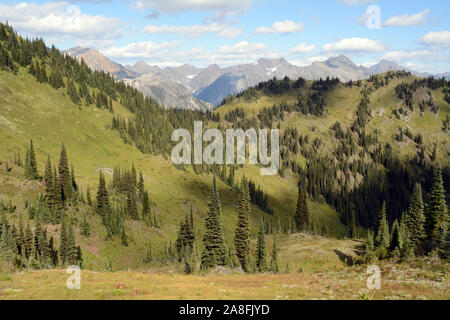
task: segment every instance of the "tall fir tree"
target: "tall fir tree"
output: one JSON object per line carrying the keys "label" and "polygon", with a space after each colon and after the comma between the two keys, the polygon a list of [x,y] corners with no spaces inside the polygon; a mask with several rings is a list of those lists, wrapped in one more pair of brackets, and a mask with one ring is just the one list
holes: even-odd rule
{"label": "tall fir tree", "polygon": [[106,184],[103,172],[100,172],[99,181],[96,199],[97,205],[97,213],[98,213],[103,216],[105,213],[109,208],[109,197],[108,192],[106,188]]}
{"label": "tall fir tree", "polygon": [[73,196],[73,189],[72,182],[70,174],[67,154],[66,149],[64,144],[62,144],[62,146],[61,150],[58,170],[60,183],[62,194],[62,198],[63,202],[66,202],[71,200]]}
{"label": "tall fir tree", "polygon": [[406,225],[408,230],[409,238],[413,246],[417,249],[419,249],[421,245],[421,241],[425,239],[425,229],[424,231],[425,223],[424,206],[422,198],[422,191],[421,184],[417,183],[411,196],[406,218]]}
{"label": "tall fir tree", "polygon": [[216,266],[223,266],[227,265],[227,252],[224,237],[222,217],[220,198],[217,190],[216,179],[214,175],[207,215],[205,221],[205,232],[203,238],[203,243],[204,247],[201,258],[201,269],[205,269],[212,268]]}
{"label": "tall fir tree", "polygon": [[271,255],[270,266],[270,271],[274,273],[278,273],[279,272],[278,257],[278,251],[276,243],[276,237],[274,234],[274,239],[272,251]]}
{"label": "tall fir tree", "polygon": [[401,251],[403,247],[403,243],[402,230],[401,230],[399,225],[398,220],[395,220],[392,226],[391,239],[389,249],[391,251],[398,249],[399,253]]}
{"label": "tall fir tree", "polygon": [[246,181],[245,176],[242,180],[239,192],[238,215],[238,219],[235,234],[234,243],[237,257],[242,269],[246,272],[250,271],[249,270],[248,262],[250,253],[250,238],[249,223],[251,206],[250,205],[250,199],[247,181]]}
{"label": "tall fir tree", "polygon": [[262,220],[261,221],[258,233],[257,243],[255,257],[255,265],[256,271],[261,272],[262,272],[266,271],[267,265],[266,254],[265,235],[264,224]]}
{"label": "tall fir tree", "polygon": [[439,166],[435,166],[433,172],[433,182],[432,187],[426,209],[426,228],[427,238],[432,241],[439,242],[439,243],[444,241],[446,237],[448,216],[448,210],[445,199],[445,192],[443,180],[442,175],[442,170]]}
{"label": "tall fir tree", "polygon": [[39,173],[37,168],[36,157],[33,144],[33,140],[30,140],[30,144],[27,148],[26,158],[25,169],[25,178],[29,179],[30,180],[39,180],[40,178]]}
{"label": "tall fir tree", "polygon": [[139,199],[141,201],[143,201],[145,191],[144,180],[142,172],[140,172],[139,175],[139,181],[138,185]]}
{"label": "tall fir tree", "polygon": [[303,185],[299,185],[298,194],[297,204],[296,209],[294,216],[295,225],[297,230],[300,231],[306,231],[309,226],[309,212],[307,204],[307,198],[306,191]]}
{"label": "tall fir tree", "polygon": [[386,202],[383,202],[382,208],[379,215],[378,222],[378,230],[376,238],[376,245],[379,247],[389,248],[390,243],[389,226],[387,219],[386,208]]}

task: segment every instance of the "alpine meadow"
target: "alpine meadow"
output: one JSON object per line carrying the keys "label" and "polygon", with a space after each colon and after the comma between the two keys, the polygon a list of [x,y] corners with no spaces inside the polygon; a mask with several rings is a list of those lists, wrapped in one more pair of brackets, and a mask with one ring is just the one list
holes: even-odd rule
{"label": "alpine meadow", "polygon": [[[415,54],[434,71],[405,63],[407,68],[389,60],[400,62],[400,50],[385,53],[382,62],[358,66],[347,55],[358,60],[374,46],[372,58],[389,47],[379,41],[354,37],[328,44],[307,46],[305,42],[291,50],[283,50],[284,42],[309,32],[306,13],[298,18],[306,23],[287,20],[273,23],[261,12],[268,4],[248,5],[252,1],[112,1],[103,16],[88,13],[91,4],[81,3],[59,32],[39,23],[53,23],[72,11],[57,8],[68,4],[48,2],[0,5],[0,300],[450,300],[450,76],[441,69],[450,65],[450,31],[433,31],[418,41],[426,55]],[[124,31],[119,35],[111,29],[103,41],[94,33],[95,18],[112,28],[114,19],[106,17],[128,9],[131,15],[147,13],[144,36]],[[373,33],[406,28],[427,28],[427,19],[422,24],[409,21],[430,13],[392,17]],[[85,42],[71,40],[71,24],[84,22],[93,30],[79,31],[74,39],[98,40],[98,50],[80,47],[62,50]],[[184,10],[203,17],[202,3],[214,14],[193,25],[187,13],[185,25],[168,26],[176,17],[184,18]],[[34,5],[37,17],[44,8],[55,8],[54,16],[22,20],[15,13]],[[243,31],[232,19],[252,17],[253,10],[261,10],[254,33]],[[291,65],[276,53],[301,57],[315,50],[324,58]],[[203,36],[211,41],[210,47],[186,50],[174,40],[185,36],[199,47]],[[120,42],[125,33],[149,38],[144,44]],[[269,52],[260,42],[280,37],[279,51]],[[335,7],[367,11],[359,2],[355,5],[329,0]],[[342,49],[350,40],[363,42],[355,54],[353,41],[348,52]],[[176,59],[207,61],[194,67]],[[159,49],[163,53],[160,61],[150,65]],[[369,21],[351,28],[369,29]],[[235,310],[236,315],[261,309]],[[223,44],[214,52],[215,38]],[[236,47],[232,38],[244,38]],[[141,49],[151,56],[140,58]],[[168,42],[158,43],[162,33]],[[380,0],[381,10],[390,5]]]}

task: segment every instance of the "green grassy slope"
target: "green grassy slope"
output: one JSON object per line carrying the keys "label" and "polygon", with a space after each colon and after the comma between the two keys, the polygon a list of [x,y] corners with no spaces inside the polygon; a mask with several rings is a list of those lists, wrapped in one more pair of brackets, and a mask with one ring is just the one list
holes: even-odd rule
{"label": "green grassy slope", "polygon": [[[139,222],[127,221],[126,227],[130,242],[130,247],[121,247],[120,240],[104,241],[105,230],[96,214],[89,215],[89,221],[94,232],[87,240],[78,237],[84,251],[88,266],[95,269],[100,268],[111,258],[117,268],[138,266],[145,254],[145,242],[151,242],[155,252],[175,241],[179,222],[193,203],[197,234],[197,240],[200,244],[212,176],[198,175],[189,170],[185,172],[174,168],[168,159],[158,156],[144,155],[132,146],[124,144],[118,133],[106,128],[111,122],[112,115],[109,111],[93,107],[79,107],[74,105],[62,89],[56,90],[45,84],[40,84],[23,70],[16,76],[11,73],[0,71],[0,152],[0,160],[11,159],[16,151],[20,151],[23,161],[26,143],[33,139],[38,161],[38,168],[42,173],[48,154],[53,162],[57,161],[62,141],[66,145],[70,164],[74,164],[77,181],[84,192],[89,184],[92,194],[96,189],[100,169],[109,175],[114,166],[130,167],[133,161],[138,171],[142,170],[147,188],[151,198],[156,204],[156,210],[162,224],[161,231],[146,227]],[[252,209],[252,233],[256,234],[258,222],[262,216],[277,223],[279,218],[283,221],[288,221],[294,210],[297,192],[295,179],[283,179],[277,176],[260,178],[258,168],[248,166],[243,170],[236,171],[236,181],[244,174],[264,186],[264,190],[270,194],[275,213],[275,218],[265,214],[254,205]],[[19,211],[23,209],[23,197],[34,201],[42,187],[23,182],[21,168],[15,167],[11,173],[6,174],[4,168],[0,170],[1,181],[0,192],[2,198],[10,198],[19,204]],[[224,184],[219,181],[219,189],[223,205],[225,234],[228,242],[232,244],[237,216],[237,194]],[[310,202],[311,214],[317,217],[317,221],[326,225],[333,234],[338,235],[344,233],[344,226],[340,223],[337,213],[327,205]],[[131,116],[126,109],[116,103],[113,106],[116,113]],[[23,186],[29,185],[28,189]]]}
{"label": "green grassy slope", "polygon": [[[432,146],[432,143],[438,142],[438,161],[450,163],[448,158],[450,150],[450,135],[441,130],[442,122],[450,113],[450,106],[444,99],[441,90],[432,90],[433,99],[440,110],[437,115],[427,109],[421,117],[418,107],[406,117],[399,120],[393,115],[393,110],[400,107],[403,103],[397,97],[395,93],[395,87],[404,82],[411,83],[418,77],[411,76],[404,78],[395,78],[390,81],[389,85],[373,90],[369,97],[372,117],[368,126],[368,131],[378,129],[380,141],[389,142],[403,155],[413,152],[413,143],[402,143],[395,141],[394,135],[399,127],[405,128],[409,127],[414,134],[422,133],[425,145]],[[366,86],[374,88],[368,81],[362,81],[362,86],[356,86],[350,87],[340,84],[326,96],[326,111],[323,117],[317,117],[295,113],[288,116],[281,124],[281,129],[296,128],[300,134],[307,134],[312,138],[321,137],[326,147],[332,147],[335,142],[330,134],[330,129],[336,121],[340,122],[344,129],[350,127],[355,118],[355,113],[361,97],[361,87]],[[296,104],[298,95],[307,93],[312,82],[308,81],[305,89],[293,90],[281,95],[267,95],[260,92],[258,96],[248,99],[243,96],[234,99],[229,103],[214,111],[223,118],[228,112],[241,107],[249,118],[256,116],[263,108],[278,105],[284,102],[288,104]]]}

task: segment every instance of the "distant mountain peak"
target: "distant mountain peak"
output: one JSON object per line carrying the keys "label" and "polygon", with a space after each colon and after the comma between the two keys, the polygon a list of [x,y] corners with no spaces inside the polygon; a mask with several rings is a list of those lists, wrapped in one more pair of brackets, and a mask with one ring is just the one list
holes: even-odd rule
{"label": "distant mountain peak", "polygon": [[105,57],[102,53],[95,49],[90,48],[86,48],[79,46],[63,51],[79,60],[83,59],[86,64],[93,70],[102,70],[111,74],[118,78],[127,78],[134,77],[134,74],[127,69],[121,65]]}
{"label": "distant mountain peak", "polygon": [[353,62],[353,61],[344,55],[340,55],[336,57],[332,57],[325,61],[325,64],[332,68],[349,67],[349,68],[358,69],[358,68]]}

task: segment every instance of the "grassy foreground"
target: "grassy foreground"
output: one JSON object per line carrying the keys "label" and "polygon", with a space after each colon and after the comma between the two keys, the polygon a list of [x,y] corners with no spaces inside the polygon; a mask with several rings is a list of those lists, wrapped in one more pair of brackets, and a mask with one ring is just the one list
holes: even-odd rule
{"label": "grassy foreground", "polygon": [[308,272],[274,275],[270,274],[254,275],[229,274],[221,275],[189,276],[167,272],[141,272],[131,271],[107,273],[103,272],[81,271],[81,290],[70,290],[66,288],[66,281],[69,275],[63,270],[38,271],[22,272],[11,275],[0,275],[0,299],[167,299],[186,300],[221,299],[290,300],[321,299],[450,299],[449,280],[444,273],[426,271],[416,265],[393,265],[387,264],[382,266],[381,290],[369,290],[366,284],[367,278],[366,267],[350,267],[339,271],[327,272]]}
{"label": "grassy foreground", "polygon": [[[357,259],[356,253],[363,243],[355,240],[336,240],[305,234],[277,235],[277,241],[280,245],[279,258],[280,274],[243,274],[235,270],[221,268],[193,275],[183,275],[183,265],[144,265],[134,270],[110,272],[104,271],[100,272],[81,270],[81,290],[67,290],[66,282],[70,275],[63,269],[58,269],[39,271],[25,271],[14,273],[0,273],[0,300],[19,299],[94,299],[105,300],[115,299],[223,300],[239,300],[244,299],[259,300],[360,299],[450,299],[450,264],[434,258],[423,258],[405,263],[394,261],[384,261],[376,263],[381,269],[381,290],[371,290],[367,289],[367,279],[371,276],[367,273],[368,265],[348,265]],[[270,250],[272,238],[268,237],[267,241]]]}

